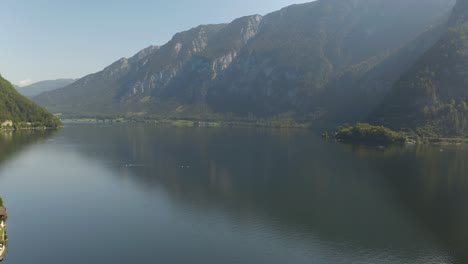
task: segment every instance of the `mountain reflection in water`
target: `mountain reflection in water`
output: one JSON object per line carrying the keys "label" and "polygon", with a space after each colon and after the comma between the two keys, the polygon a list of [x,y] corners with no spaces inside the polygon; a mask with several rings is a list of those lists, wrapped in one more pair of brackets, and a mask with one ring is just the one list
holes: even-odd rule
{"label": "mountain reflection in water", "polygon": [[[80,125],[67,127],[46,141],[37,144],[0,165],[0,191],[8,193],[9,203],[17,219],[25,219],[35,213],[45,213],[55,217],[34,222],[22,220],[9,230],[15,238],[15,246],[9,245],[9,262],[25,263],[31,260],[20,250],[29,250],[39,259],[47,259],[47,263],[124,263],[128,262],[149,263],[156,261],[163,263],[337,263],[468,263],[468,258],[462,245],[468,244],[468,215],[463,205],[468,199],[467,177],[468,169],[463,162],[468,156],[468,149],[461,147],[445,147],[443,153],[432,147],[410,147],[381,149],[361,148],[325,142],[308,130],[237,129],[211,128],[165,128],[134,124],[106,126]],[[29,241],[28,231],[36,234],[40,224],[48,227],[48,248]],[[62,243],[77,233],[86,233],[91,242],[83,244],[79,240]],[[46,208],[36,209],[31,206],[39,197]],[[67,256],[79,249],[82,254],[71,261]],[[132,245],[119,243],[121,237],[133,241]],[[130,216],[132,228],[120,228],[127,225]],[[117,257],[115,251],[124,252]],[[49,247],[55,247],[53,255]]]}

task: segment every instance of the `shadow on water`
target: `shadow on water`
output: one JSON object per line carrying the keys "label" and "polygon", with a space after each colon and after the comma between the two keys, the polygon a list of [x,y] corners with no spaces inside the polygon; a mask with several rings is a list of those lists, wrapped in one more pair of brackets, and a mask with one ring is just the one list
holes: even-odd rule
{"label": "shadow on water", "polygon": [[57,131],[47,130],[23,130],[21,131],[0,131],[0,165],[6,160],[12,157],[15,153],[19,153],[23,148],[40,141],[42,141],[53,135]]}
{"label": "shadow on water", "polygon": [[404,252],[414,252],[419,250],[420,241],[428,241],[443,245],[445,251],[457,263],[467,263],[468,256],[462,247],[468,244],[468,218],[466,204],[468,191],[466,187],[468,174],[467,160],[468,150],[455,148],[443,152],[429,147],[397,148],[382,150],[350,147],[325,143],[307,131],[247,129],[179,129],[142,126],[93,127],[78,126],[67,130],[67,137],[73,139],[86,157],[108,160],[108,166],[118,170],[121,177],[130,175],[140,188],[149,192],[156,188],[163,187],[174,201],[191,210],[200,211],[221,210],[239,222],[248,221],[254,214],[263,219],[280,232],[290,233],[302,239],[318,238],[335,243],[352,240],[354,246],[378,249],[400,249]]}
{"label": "shadow on water", "polygon": [[[53,135],[55,131],[49,131],[35,130],[33,131],[0,131],[0,166],[9,159],[20,153],[24,148],[33,144],[44,140]],[[0,195],[0,261],[3,261],[6,255],[8,238],[6,230],[7,215],[7,211],[3,199]]]}
{"label": "shadow on water", "polygon": [[347,147],[352,153],[371,164],[379,171],[379,176],[391,188],[394,199],[405,208],[406,212],[413,217],[418,224],[425,227],[450,254],[454,259],[454,263],[468,263],[468,253],[467,249],[468,241],[468,198],[468,146],[435,146],[421,145],[412,147],[395,147],[383,150],[378,150],[365,147]]}

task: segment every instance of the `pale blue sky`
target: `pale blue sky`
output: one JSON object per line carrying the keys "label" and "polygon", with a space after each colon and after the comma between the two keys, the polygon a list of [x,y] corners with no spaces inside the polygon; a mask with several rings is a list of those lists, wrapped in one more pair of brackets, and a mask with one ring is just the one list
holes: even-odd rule
{"label": "pale blue sky", "polygon": [[161,45],[166,43],[175,33],[189,29],[200,24],[229,22],[238,17],[253,14],[265,14],[292,4],[308,2],[313,0],[124,0],[1,0],[0,33],[2,37],[0,43],[0,74],[17,84],[57,78],[77,78],[98,71],[121,57],[128,57],[149,45]]}

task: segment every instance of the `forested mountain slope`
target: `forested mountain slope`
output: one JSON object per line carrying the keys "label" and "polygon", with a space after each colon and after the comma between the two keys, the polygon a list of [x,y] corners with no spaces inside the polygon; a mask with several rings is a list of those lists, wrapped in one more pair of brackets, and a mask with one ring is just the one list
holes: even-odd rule
{"label": "forested mountain slope", "polygon": [[[7,121],[12,121],[14,126],[19,126],[23,123],[31,123],[31,126],[35,127],[44,126],[54,128],[60,126],[60,121],[46,110],[38,106],[26,98],[19,94],[9,82],[0,76],[0,126]],[[7,127],[7,124],[3,125]],[[12,124],[8,124],[9,127]]]}
{"label": "forested mountain slope", "polygon": [[468,4],[467,0],[458,0],[450,18],[448,27],[439,41],[420,57],[413,67],[398,80],[385,101],[372,116],[372,120],[381,119],[389,126],[396,128],[408,128],[417,130],[421,135],[446,136],[462,136],[468,134]]}

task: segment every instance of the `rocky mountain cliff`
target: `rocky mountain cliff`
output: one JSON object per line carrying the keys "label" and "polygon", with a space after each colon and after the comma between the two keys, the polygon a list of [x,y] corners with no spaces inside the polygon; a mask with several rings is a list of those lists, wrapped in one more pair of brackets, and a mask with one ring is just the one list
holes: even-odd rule
{"label": "rocky mountain cliff", "polygon": [[453,5],[454,1],[440,0],[389,1],[383,0],[320,0],[310,3],[291,6],[265,16],[256,15],[240,18],[228,24],[204,25],[177,34],[166,44],[160,47],[150,47],[131,58],[119,60],[102,71],[85,77],[67,87],[37,96],[34,100],[53,111],[73,115],[125,115],[129,116],[203,118],[226,116],[264,117],[285,114],[311,119],[322,118],[333,110],[339,109],[338,105],[349,103],[346,99],[333,101],[333,97],[343,92],[342,86],[349,84],[345,76],[352,78],[353,84],[350,89],[354,90],[356,81],[391,57],[421,33],[437,26]]}

